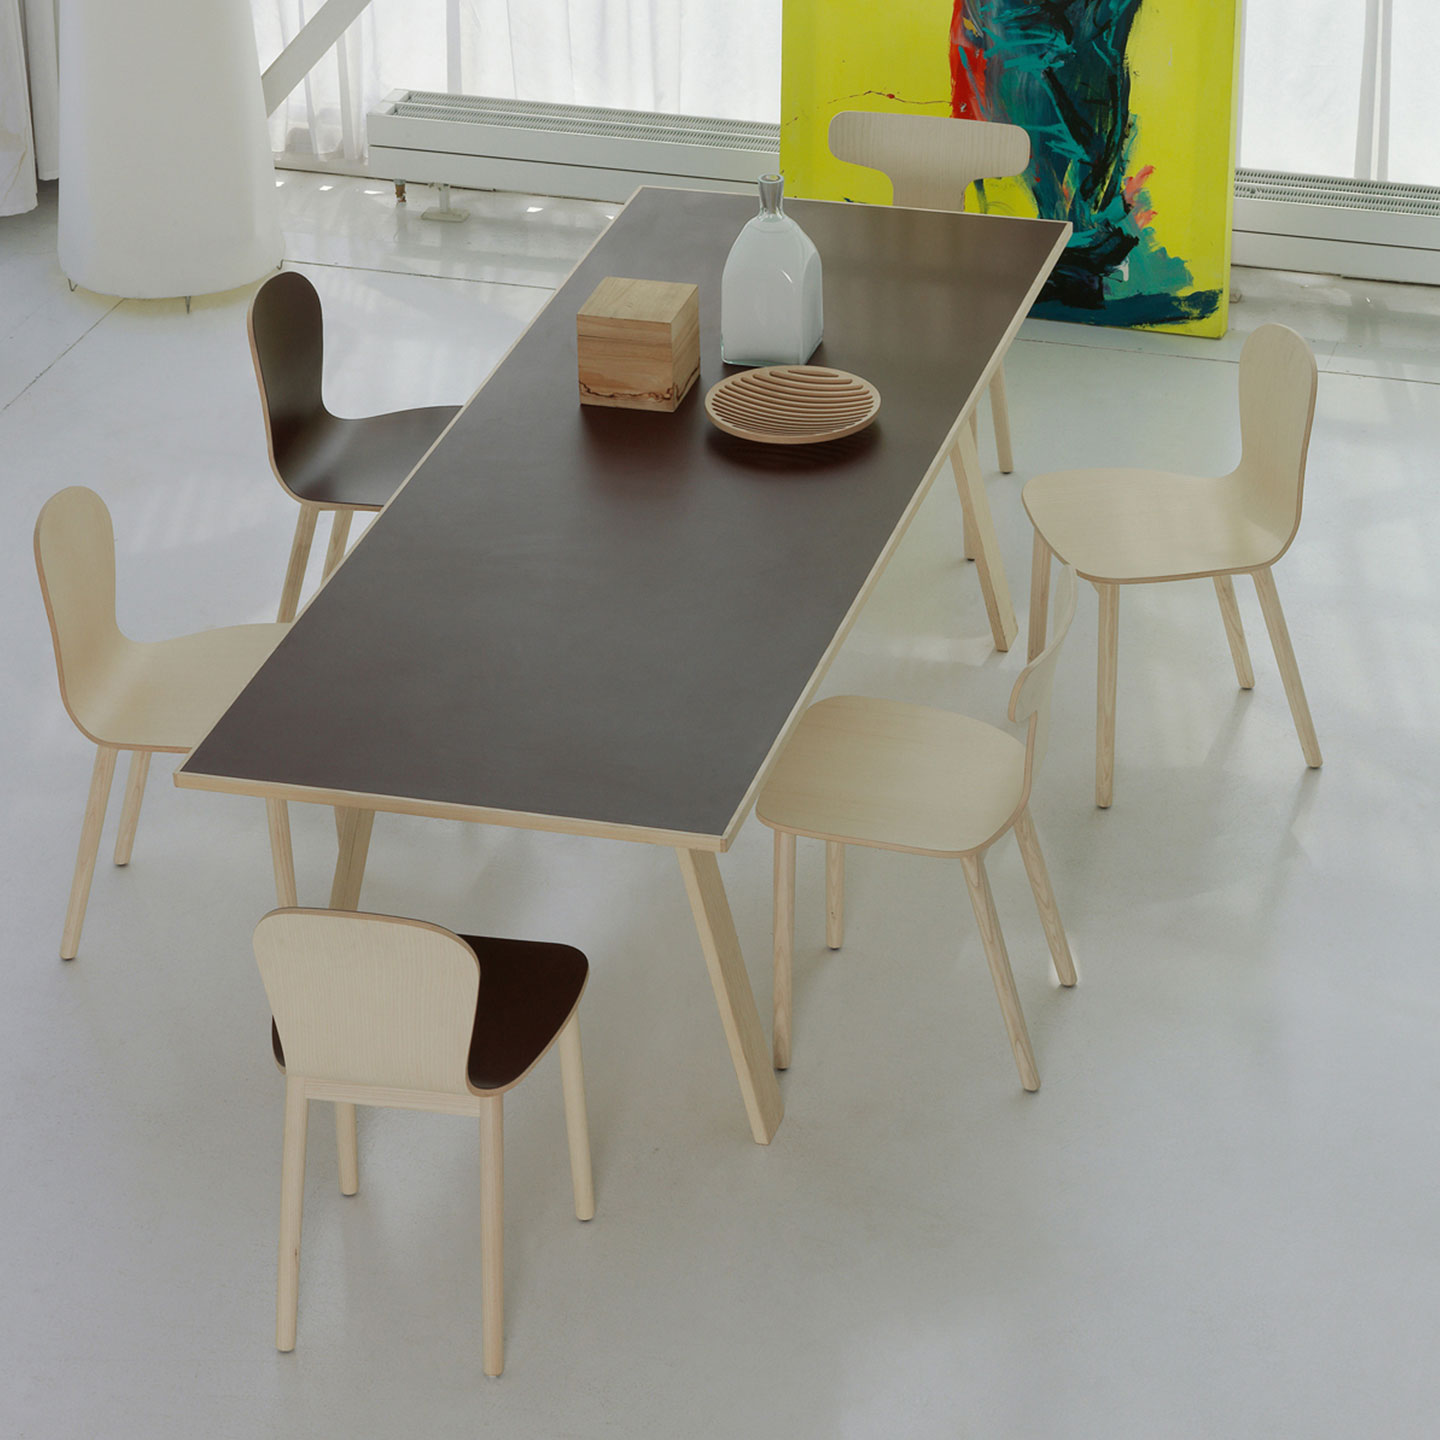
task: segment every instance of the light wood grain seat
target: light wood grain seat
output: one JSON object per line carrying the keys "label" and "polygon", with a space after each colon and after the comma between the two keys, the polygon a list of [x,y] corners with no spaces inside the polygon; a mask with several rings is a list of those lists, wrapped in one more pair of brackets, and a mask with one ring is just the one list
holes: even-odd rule
{"label": "light wood grain seat", "polygon": [[806,711],[764,788],[759,817],[772,828],[845,843],[953,857],[982,847],[1007,825],[1024,785],[1025,746],[1010,734],[963,714],[873,697],[839,696],[817,702]]}
{"label": "light wood grain seat", "polygon": [[317,519],[322,510],[334,512],[324,571],[327,577],[343,559],[353,512],[381,510],[459,410],[458,406],[421,407],[366,417],[342,418],[329,412],[323,401],[323,316],[319,296],[307,277],[291,270],[271,277],[255,293],[248,312],[248,333],[265,422],[272,469],[284,490],[301,505],[278,616],[283,621],[294,619]]}
{"label": "light wood grain seat", "polygon": [[1200,477],[1155,470],[1090,469],[1037,476],[1024,486],[1023,501],[1035,528],[1029,650],[1033,656],[1044,645],[1047,585],[1052,553],[1096,585],[1101,607],[1097,693],[1096,802],[1104,808],[1113,800],[1115,701],[1118,660],[1119,586],[1213,577],[1239,686],[1251,689],[1254,679],[1232,576],[1247,573],[1253,577],[1307,765],[1318,768],[1322,759],[1271,569],[1293,542],[1301,517],[1305,468],[1317,386],[1316,362],[1302,337],[1282,325],[1265,325],[1251,335],[1243,348],[1239,370],[1241,459],[1235,470],[1221,477]]}
{"label": "light wood grain seat", "polygon": [[[286,1079],[277,1305],[277,1348],[286,1352],[295,1346],[308,1101],[333,1101],[338,1108],[363,1104],[476,1116],[480,1119],[483,1352],[485,1374],[500,1375],[503,1365],[503,1099],[558,1039],[575,1211],[581,1221],[593,1218],[594,1204],[577,1007],[588,976],[588,961],[578,949],[554,944],[462,936],[423,921],[346,911],[282,908],[263,917],[254,934],[254,949],[273,1015],[272,1042]],[[359,1176],[352,1131],[339,1126],[341,1192],[356,1194]]]}
{"label": "light wood grain seat", "polygon": [[[1222,570],[1246,570],[1269,562],[1275,555],[1275,518],[1259,510],[1260,495],[1236,476],[1202,477],[1139,469],[1133,470],[1085,470],[1038,476],[1024,487],[1024,502],[1032,516],[1042,516],[1048,546],[1072,564],[1083,579],[1145,584],[1161,574],[1168,579],[1204,578]],[[1106,525],[1097,527],[1096,516],[1105,516]]]}
{"label": "light wood grain seat", "polygon": [[101,497],[86,487],[70,487],[52,496],[42,509],[34,531],[34,553],[51,632],[62,700],[74,724],[98,746],[61,944],[62,959],[76,955],[115,765],[120,750],[133,752],[115,851],[116,865],[129,862],[152,752],[188,753],[204,737],[289,629],[285,624],[263,624],[218,628],[157,642],[135,642],[120,632],[116,615],[115,550],[111,516]]}
{"label": "light wood grain seat", "polygon": [[[910,208],[965,211],[967,191],[978,182],[1020,175],[1030,163],[1031,143],[1027,131],[1014,125],[935,116],[845,110],[833,117],[828,134],[829,149],[837,159],[883,172],[892,182],[894,205]],[[1014,469],[1003,358],[991,378],[989,390],[1000,470],[1008,474]]]}
{"label": "light wood grain seat", "polygon": [[777,761],[757,801],[756,815],[775,832],[774,989],[774,1055],[777,1068],[788,1068],[791,1053],[795,846],[798,834],[827,841],[827,944],[837,949],[843,941],[844,850],[848,844],[960,859],[1020,1076],[1027,1091],[1039,1088],[1039,1078],[983,861],[985,851],[1011,829],[1015,829],[1057,972],[1064,986],[1076,984],[1074,967],[1028,807],[1033,781],[1045,751],[1054,668],[1075,610],[1075,572],[1066,567],[1057,588],[1055,637],[1025,669],[1013,687],[1008,718],[1027,725],[1024,741],[983,721],[937,709],[863,696],[831,697],[808,708]]}

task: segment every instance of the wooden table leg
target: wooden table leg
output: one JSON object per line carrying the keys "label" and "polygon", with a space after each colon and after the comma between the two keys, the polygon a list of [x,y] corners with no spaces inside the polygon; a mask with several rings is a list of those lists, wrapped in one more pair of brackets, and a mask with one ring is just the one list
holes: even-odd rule
{"label": "wooden table leg", "polygon": [[1008,651],[1018,629],[981,470],[972,427],[962,424],[951,454],[951,462],[963,511],[968,547],[973,551],[996,650]]}
{"label": "wooden table leg", "polygon": [[[332,886],[329,909],[358,910],[375,811],[366,809],[337,808],[340,824],[339,850]],[[352,1195],[358,1191],[358,1153],[356,1111],[354,1103],[335,1102],[335,1118],[341,1194]]]}
{"label": "wooden table leg", "polygon": [[761,1025],[715,853],[677,849],[677,855],[755,1142],[768,1145],[783,1118],[783,1104],[772,1067],[770,1049]]}
{"label": "wooden table leg", "polygon": [[358,910],[375,811],[365,809],[336,809],[340,820],[339,848],[329,904],[331,909]]}
{"label": "wooden table leg", "polygon": [[295,907],[298,903],[287,802],[282,799],[266,798],[266,806],[278,907]]}

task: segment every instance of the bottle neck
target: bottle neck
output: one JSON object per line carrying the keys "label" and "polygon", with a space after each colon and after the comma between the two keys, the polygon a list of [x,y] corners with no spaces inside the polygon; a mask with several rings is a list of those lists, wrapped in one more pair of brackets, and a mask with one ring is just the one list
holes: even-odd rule
{"label": "bottle neck", "polygon": [[759,214],[761,218],[771,219],[783,217],[783,178],[778,175],[764,175],[759,178]]}

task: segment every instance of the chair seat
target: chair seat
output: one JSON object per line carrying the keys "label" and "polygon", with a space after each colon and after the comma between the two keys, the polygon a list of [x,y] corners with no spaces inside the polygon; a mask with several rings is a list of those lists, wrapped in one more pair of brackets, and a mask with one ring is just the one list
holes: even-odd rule
{"label": "chair seat", "polygon": [[807,709],[757,800],[757,816],[770,828],[849,843],[942,856],[968,853],[985,845],[1009,824],[1024,792],[1025,746],[1008,733],[973,718],[943,710],[870,697],[844,696],[824,700]]}
{"label": "chair seat", "polygon": [[[573,947],[550,943],[465,935],[459,937],[476,953],[480,967],[480,984],[467,1066],[469,1083],[475,1091],[492,1092],[508,1089],[525,1075],[552,1043],[576,1007],[588,977],[588,957]],[[272,1050],[283,1071],[286,1059],[277,1027],[272,1019]]]}
{"label": "chair seat", "polygon": [[277,422],[272,444],[277,468],[284,485],[301,501],[329,507],[381,509],[461,407],[439,406],[404,410],[360,418],[343,418],[327,415],[291,430]]}
{"label": "chair seat", "polygon": [[1050,473],[1036,477],[1025,485],[1022,498],[1031,520],[1052,551],[1086,579],[1123,583],[1203,577],[1223,571],[1252,569],[1273,562],[1284,549],[1293,530],[1294,515],[1268,517],[1262,512],[1256,487],[1237,475],[1212,478],[1136,469],[1097,469]]}
{"label": "chair seat", "polygon": [[187,752],[201,741],[286,634],[290,626],[272,623],[216,628],[150,644],[122,639],[109,664],[95,676],[82,677],[68,698],[81,726],[96,742],[121,748]]}

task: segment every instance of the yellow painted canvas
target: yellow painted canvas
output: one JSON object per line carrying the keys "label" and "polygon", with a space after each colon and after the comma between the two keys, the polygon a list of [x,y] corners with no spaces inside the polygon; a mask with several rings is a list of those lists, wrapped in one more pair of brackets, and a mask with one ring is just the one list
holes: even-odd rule
{"label": "yellow painted canvas", "polygon": [[1032,162],[1023,177],[976,186],[971,203],[993,212],[1069,219],[1075,228],[1071,243],[1032,313],[1041,317],[1220,336],[1227,328],[1240,0],[861,0],[785,0],[781,148],[788,194],[886,204],[892,198],[886,177],[830,157],[826,132],[834,114],[855,109],[952,116],[1021,124],[1032,136]]}

